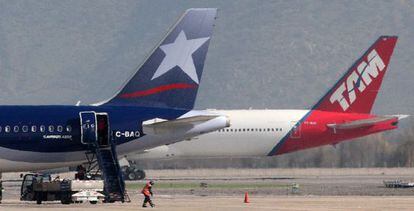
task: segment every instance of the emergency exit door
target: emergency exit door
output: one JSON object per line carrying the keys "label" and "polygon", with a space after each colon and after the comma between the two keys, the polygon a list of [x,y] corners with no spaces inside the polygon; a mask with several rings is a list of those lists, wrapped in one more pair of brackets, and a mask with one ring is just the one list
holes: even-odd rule
{"label": "emergency exit door", "polygon": [[97,142],[97,138],[96,121],[96,116],[95,112],[91,111],[86,111],[88,112],[80,112],[81,138],[81,143],[86,144],[93,144]]}

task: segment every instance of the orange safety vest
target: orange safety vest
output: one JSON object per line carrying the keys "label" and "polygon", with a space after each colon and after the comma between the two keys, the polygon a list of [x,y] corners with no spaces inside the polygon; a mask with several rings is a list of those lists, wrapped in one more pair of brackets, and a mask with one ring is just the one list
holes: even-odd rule
{"label": "orange safety vest", "polygon": [[150,196],[151,194],[150,190],[151,186],[151,185],[148,181],[142,190],[141,193],[145,195],[146,196]]}

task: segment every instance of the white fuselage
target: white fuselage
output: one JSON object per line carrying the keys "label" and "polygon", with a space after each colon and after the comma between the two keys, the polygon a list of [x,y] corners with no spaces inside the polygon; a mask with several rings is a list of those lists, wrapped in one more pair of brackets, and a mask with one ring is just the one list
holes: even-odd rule
{"label": "white fuselage", "polygon": [[292,128],[295,124],[307,114],[309,110],[216,110],[217,113],[225,115],[230,119],[231,126],[227,128],[205,134],[177,143],[158,147],[131,155],[127,155],[129,160],[153,159],[180,157],[232,157],[255,156],[266,156]]}

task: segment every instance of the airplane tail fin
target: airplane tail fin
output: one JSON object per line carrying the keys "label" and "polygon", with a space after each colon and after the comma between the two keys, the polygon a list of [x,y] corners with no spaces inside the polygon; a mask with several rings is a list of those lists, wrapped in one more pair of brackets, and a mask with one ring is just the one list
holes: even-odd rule
{"label": "airplane tail fin", "polygon": [[104,102],[95,104],[96,105],[114,105],[175,108],[192,109],[194,105],[197,93],[212,32],[217,13],[217,9],[213,8],[198,8],[196,9],[188,9],[170,30],[164,38],[154,49],[132,77],[114,97]]}
{"label": "airplane tail fin", "polygon": [[321,99],[313,108],[312,110],[318,110],[335,112],[356,113],[370,113],[389,63],[392,54],[397,41],[397,36],[380,36],[377,40],[352,66],[341,78]]}

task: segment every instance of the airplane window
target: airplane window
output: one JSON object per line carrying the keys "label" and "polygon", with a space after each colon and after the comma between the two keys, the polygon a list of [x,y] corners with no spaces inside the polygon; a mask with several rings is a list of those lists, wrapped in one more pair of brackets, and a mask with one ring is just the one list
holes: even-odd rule
{"label": "airplane window", "polygon": [[48,129],[50,133],[51,132],[54,132],[54,126],[53,125],[49,125]]}
{"label": "airplane window", "polygon": [[23,126],[22,127],[22,131],[24,132],[28,132],[28,127],[29,126],[25,125]]}
{"label": "airplane window", "polygon": [[72,128],[69,124],[68,126],[67,124],[66,129],[67,132],[71,132],[72,130]]}
{"label": "airplane window", "polygon": [[245,129],[243,129],[243,132],[245,132]]}
{"label": "airplane window", "polygon": [[261,129],[259,129],[259,132],[261,132]]}
{"label": "airplane window", "polygon": [[63,130],[63,126],[59,125],[57,127],[57,131],[60,132],[64,131]]}
{"label": "airplane window", "polygon": [[31,132],[36,132],[37,131],[37,127],[34,125],[32,126],[31,127]]}
{"label": "airplane window", "polygon": [[0,132],[2,132],[2,127],[0,125]]}
{"label": "airplane window", "polygon": [[270,128],[268,128],[267,131],[270,132]]}
{"label": "airplane window", "polygon": [[282,131],[282,128],[280,128],[279,131]]}
{"label": "airplane window", "polygon": [[239,132],[241,132],[241,129],[239,129]]}
{"label": "airplane window", "polygon": [[276,128],[275,131],[278,131],[278,128]]}
{"label": "airplane window", "polygon": [[271,131],[274,131],[274,128],[271,128]]}
{"label": "airplane window", "polygon": [[8,133],[10,132],[11,128],[11,127],[7,125],[5,128],[5,132]]}
{"label": "airplane window", "polygon": [[44,125],[41,125],[40,127],[40,131],[42,132],[46,132],[44,131],[46,130]]}
{"label": "airplane window", "polygon": [[17,133],[18,131],[19,133],[19,126],[14,126],[13,131]]}

